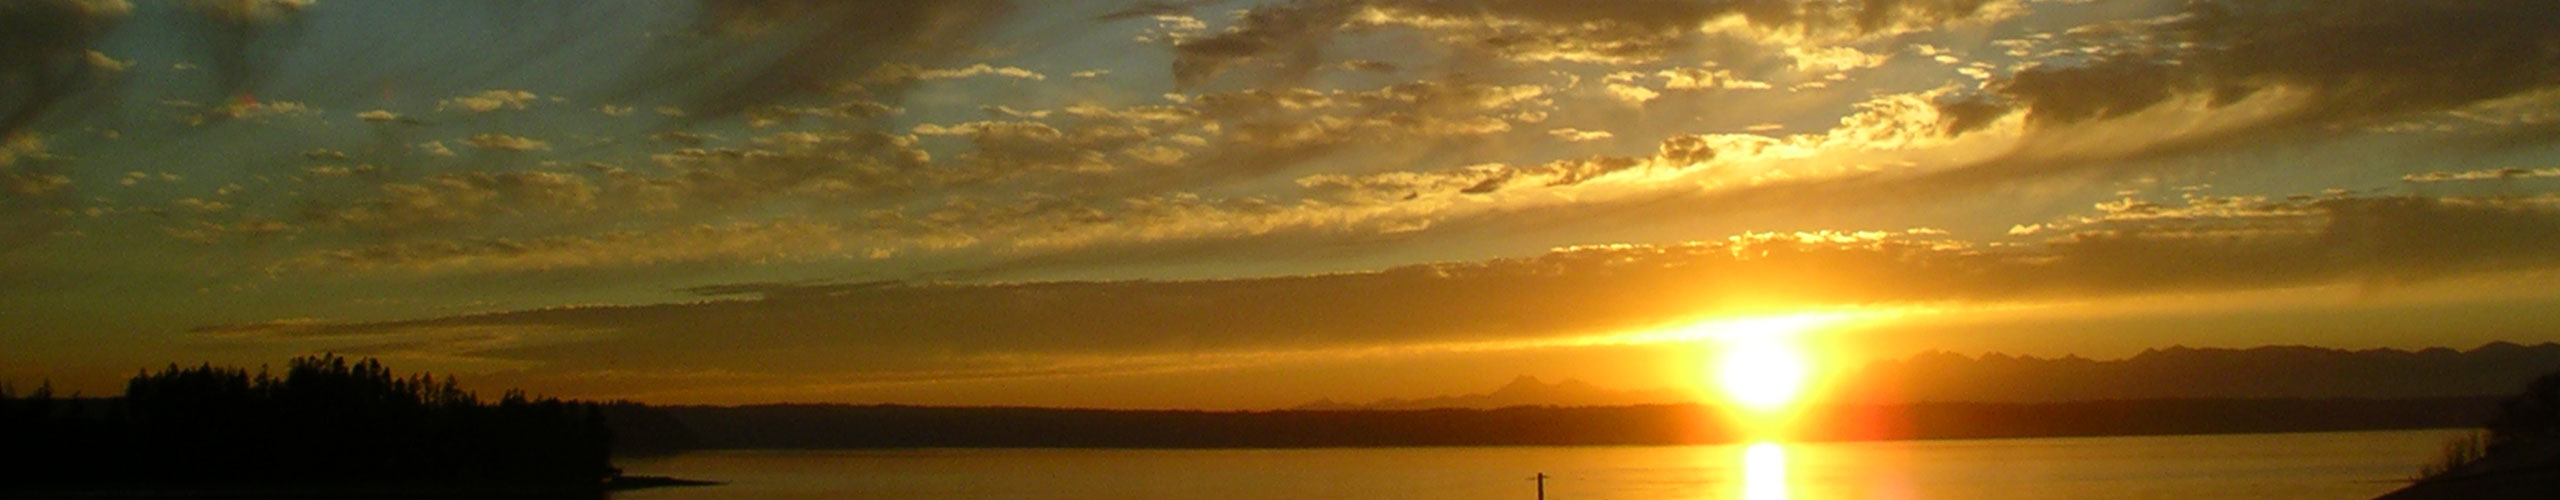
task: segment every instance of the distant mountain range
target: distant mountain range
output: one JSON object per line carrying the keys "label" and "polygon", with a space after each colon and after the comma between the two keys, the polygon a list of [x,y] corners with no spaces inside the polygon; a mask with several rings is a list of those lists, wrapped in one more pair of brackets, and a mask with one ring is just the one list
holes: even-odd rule
{"label": "distant mountain range", "polygon": [[2546,343],[2529,346],[2497,341],[2464,352],[2442,347],[2411,351],[2393,349],[2345,350],[2298,346],[2272,346],[2243,349],[2208,349],[2177,347],[2149,350],[2122,360],[2098,361],[2075,357],[2047,359],[1994,354],[1975,357],[1939,352],[1872,364],[1838,390],[1835,398],[1862,402],[2036,402],[2168,398],[2404,398],[2498,396],[2520,392],[2528,379],[2560,369],[2560,344]]}
{"label": "distant mountain range", "polygon": [[[2131,435],[2448,428],[2476,425],[2537,375],[2560,371],[2560,344],[2493,343],[2469,350],[2346,350],[2292,346],[2233,349],[2165,348],[2118,360],[1929,353],[1870,364],[1834,386],[1799,418],[1802,439],[1839,440]],[[1680,444],[1728,442],[1737,436],[1718,405],[1694,403],[1677,391],[1615,391],[1572,379],[1552,383],[1521,376],[1490,393],[1349,404],[1327,401],[1274,411],[1121,410],[825,404],[642,407],[634,404],[606,407],[626,450],[977,447],[1275,447]]]}
{"label": "distant mountain range", "polygon": [[[2450,348],[2345,350],[2302,346],[2270,346],[2242,349],[2173,347],[2147,350],[2127,359],[2098,361],[2074,356],[2047,358],[1993,354],[1971,356],[1937,351],[1872,363],[1832,388],[1828,401],[1889,404],[1941,402],[2032,403],[2177,398],[2274,399],[2365,398],[2373,399],[2470,397],[2512,394],[2537,375],[2560,370],[2560,344],[2545,343],[2528,346],[2498,341],[2462,352]],[[1690,403],[1691,395],[1671,390],[1614,390],[1571,379],[1550,383],[1524,375],[1489,393],[1350,403],[1322,400],[1291,408],[1301,410],[1393,410],[1535,406],[1579,407]]]}

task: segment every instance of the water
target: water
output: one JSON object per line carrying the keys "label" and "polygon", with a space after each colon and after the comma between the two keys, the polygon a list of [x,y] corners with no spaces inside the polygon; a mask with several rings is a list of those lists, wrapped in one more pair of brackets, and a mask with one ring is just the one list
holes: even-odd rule
{"label": "water", "polygon": [[1263,450],[1073,450],[1065,449],[838,451],[726,451],[622,462],[628,473],[729,481],[726,486],[643,490],[615,494],[617,500],[766,499],[1109,499],[1113,500],[1534,499],[1533,474],[1547,473],[1547,498],[1559,500],[2071,499],[2364,499],[2394,489],[2455,430],[2329,433],[1642,447],[1526,447]]}

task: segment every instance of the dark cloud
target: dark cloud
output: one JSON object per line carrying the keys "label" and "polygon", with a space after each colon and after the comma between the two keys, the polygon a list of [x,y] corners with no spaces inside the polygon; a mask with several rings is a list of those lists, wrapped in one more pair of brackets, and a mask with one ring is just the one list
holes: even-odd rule
{"label": "dark cloud", "polygon": [[1294,0],[1288,3],[1258,6],[1249,10],[1229,29],[1214,36],[1180,41],[1172,47],[1176,55],[1172,72],[1177,88],[1192,88],[1225,71],[1239,62],[1277,56],[1277,72],[1282,80],[1296,80],[1323,63],[1321,50],[1335,32],[1357,12],[1361,2],[1353,0]]}
{"label": "dark cloud", "polygon": [[1154,16],[1185,14],[1197,7],[1218,3],[1219,0],[1196,0],[1173,2],[1151,0],[1136,3],[1122,9],[1099,15],[1094,19],[1102,21],[1111,21]]}
{"label": "dark cloud", "polygon": [[[659,95],[671,88],[691,89],[678,99],[690,119],[723,117],[804,96],[838,94],[868,71],[892,63],[928,65],[975,46],[977,34],[1009,16],[1013,6],[1007,0],[962,0],[922,2],[887,0],[698,0],[703,13],[696,36],[666,37],[653,66],[629,77],[630,95]],[[870,89],[878,95],[895,95],[896,88]]]}
{"label": "dark cloud", "polygon": [[96,86],[107,71],[92,62],[93,48],[100,38],[130,14],[132,7],[123,0],[20,0],[0,4],[0,140],[6,140],[59,105]]}
{"label": "dark cloud", "polygon": [[2530,91],[2560,87],[2560,4],[2482,0],[2351,0],[2347,1],[2215,1],[2191,3],[2178,18],[2149,27],[2148,44],[2115,48],[2113,54],[2093,62],[2047,65],[2025,70],[1993,86],[1995,92],[2019,101],[2038,125],[2053,126],[2124,115],[2181,95],[2201,96],[2217,106],[2276,89],[2304,94],[2311,102],[2267,127],[2360,123],[2418,112],[2441,111]]}
{"label": "dark cloud", "polygon": [[211,64],[208,68],[214,79],[214,95],[223,98],[255,92],[272,78],[282,56],[296,41],[303,29],[307,9],[312,8],[313,0],[182,0],[181,4],[197,19],[179,24],[182,30],[196,40],[194,47],[202,51]]}
{"label": "dark cloud", "polygon": [[[1851,16],[1860,32],[1888,32],[1918,26],[1938,25],[1957,21],[1982,13],[1986,7],[2001,3],[2001,0],[1859,0]],[[1827,2],[1807,2],[1812,5],[1839,5]]]}
{"label": "dark cloud", "polygon": [[1980,129],[2010,112],[2008,108],[1979,97],[1939,101],[1935,104],[1942,119],[1941,127],[1948,136],[1959,135]]}
{"label": "dark cloud", "polygon": [[[2009,113],[2023,113],[2030,129],[2009,154],[1912,173],[1856,176],[1819,182],[1792,182],[1706,196],[1666,196],[1663,203],[1696,205],[1817,196],[1884,197],[1909,201],[1954,195],[2068,174],[2122,175],[2139,170],[2143,162],[2334,139],[2373,127],[2560,88],[2560,6],[2527,2],[2358,0],[2342,2],[2193,2],[2176,16],[2074,32],[2106,32],[2105,43],[2046,51],[2051,60],[1986,83],[1987,94],[1940,99],[1936,105],[1948,133],[1972,130]],[[2273,104],[2234,113],[2204,129],[2107,128],[2139,113],[2173,103],[2200,106],[2199,113],[2217,113],[2253,97],[2281,95]],[[2445,144],[2482,149],[2541,146],[2531,122],[2488,132],[2449,138]]]}
{"label": "dark cloud", "polygon": [[2060,67],[2037,66],[2021,71],[1996,85],[1995,91],[2014,97],[2027,109],[2026,119],[2032,124],[2040,126],[2058,126],[2094,119],[2111,118],[2143,110],[2173,97],[2175,88],[2171,83],[2171,64],[2127,57],[2106,60],[2082,66]]}

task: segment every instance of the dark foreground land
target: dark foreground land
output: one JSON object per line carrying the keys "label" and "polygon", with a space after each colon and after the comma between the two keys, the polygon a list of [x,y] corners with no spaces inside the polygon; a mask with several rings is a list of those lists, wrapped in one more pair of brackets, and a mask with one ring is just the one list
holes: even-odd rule
{"label": "dark foreground land", "polygon": [[2442,455],[2412,485],[2377,498],[2383,500],[2516,500],[2560,498],[2560,371],[2534,378],[2524,393],[2502,400],[2480,430],[2467,437],[2447,444]]}
{"label": "dark foreground land", "polygon": [[617,476],[598,485],[458,485],[454,486],[308,485],[145,487],[98,485],[25,489],[0,489],[0,497],[33,500],[69,500],[88,499],[111,500],[185,500],[280,499],[456,500],[475,499],[508,500],[605,500],[612,492],[664,487],[713,486],[725,483],[655,476]]}
{"label": "dark foreground land", "polygon": [[[555,498],[595,496],[617,489],[700,484],[671,478],[625,477],[610,462],[614,429],[605,422],[606,405],[527,396],[514,390],[491,402],[427,375],[395,376],[376,361],[323,356],[294,359],[282,374],[206,366],[143,373],[129,381],[124,397],[103,399],[54,398],[48,386],[21,397],[1,385],[0,389],[0,498]],[[635,419],[642,430],[650,420]]]}

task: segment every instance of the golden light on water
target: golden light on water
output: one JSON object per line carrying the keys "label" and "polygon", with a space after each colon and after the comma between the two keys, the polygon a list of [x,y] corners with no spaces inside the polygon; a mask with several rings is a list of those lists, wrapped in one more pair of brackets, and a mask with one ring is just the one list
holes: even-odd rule
{"label": "golden light on water", "polygon": [[1789,496],[1786,452],[1782,445],[1772,442],[1760,442],[1745,447],[1742,459],[1742,499],[1747,500],[1786,500]]}
{"label": "golden light on water", "polygon": [[1706,367],[1711,384],[1730,405],[1742,436],[1755,440],[1741,449],[1739,498],[1746,500],[1785,500],[1791,496],[1785,446],[1774,440],[1783,438],[1793,418],[1815,384],[1818,357],[1808,333],[1875,315],[1846,313],[1806,313],[1789,315],[1715,320],[1681,329],[1678,334],[1695,341],[1709,353]]}

